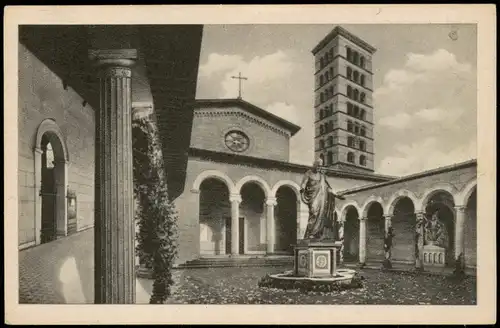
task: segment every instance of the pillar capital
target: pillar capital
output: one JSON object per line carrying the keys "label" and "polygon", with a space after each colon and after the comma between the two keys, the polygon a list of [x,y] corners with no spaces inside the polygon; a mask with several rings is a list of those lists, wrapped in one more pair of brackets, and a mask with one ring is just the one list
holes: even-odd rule
{"label": "pillar capital", "polygon": [[390,215],[384,215],[385,220],[391,220],[393,216],[392,214]]}
{"label": "pillar capital", "polygon": [[241,195],[239,194],[230,194],[229,198],[230,202],[234,202],[241,203],[242,201]]}
{"label": "pillar capital", "polygon": [[43,150],[41,148],[35,147],[34,150],[35,153],[39,154],[43,154]]}
{"label": "pillar capital", "polygon": [[268,206],[276,206],[277,204],[277,198],[273,197],[269,197],[265,200],[265,204]]}
{"label": "pillar capital", "polygon": [[88,55],[89,55],[89,59],[99,66],[111,66],[126,67],[130,67],[134,64],[137,57],[137,49],[90,49]]}
{"label": "pillar capital", "polygon": [[360,222],[361,221],[365,221],[365,223],[368,219],[368,217],[359,217]]}
{"label": "pillar capital", "polygon": [[460,205],[458,205],[454,207],[456,211],[461,213],[465,213],[466,209],[466,206]]}

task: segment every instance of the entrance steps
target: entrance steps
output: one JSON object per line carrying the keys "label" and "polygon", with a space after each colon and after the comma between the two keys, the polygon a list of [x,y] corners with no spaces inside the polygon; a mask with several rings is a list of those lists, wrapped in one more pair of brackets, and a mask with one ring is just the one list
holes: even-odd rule
{"label": "entrance steps", "polygon": [[178,268],[209,268],[232,267],[247,267],[278,266],[293,266],[293,255],[269,255],[249,256],[241,255],[239,256],[204,257],[201,257],[197,259],[191,260],[179,265]]}

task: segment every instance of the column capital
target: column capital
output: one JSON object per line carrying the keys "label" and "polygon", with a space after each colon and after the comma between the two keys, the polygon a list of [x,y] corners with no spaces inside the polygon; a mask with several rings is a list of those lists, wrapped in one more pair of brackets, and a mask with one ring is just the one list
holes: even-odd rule
{"label": "column capital", "polygon": [[230,194],[229,198],[230,202],[236,202],[241,203],[242,201],[241,195],[239,194]]}
{"label": "column capital", "polygon": [[362,221],[367,221],[368,219],[368,217],[359,217],[359,220]]}
{"label": "column capital", "polygon": [[88,53],[90,60],[94,62],[98,65],[108,65],[124,67],[128,67],[132,66],[137,58],[137,49],[91,49]]}
{"label": "column capital", "polygon": [[390,215],[384,215],[384,218],[387,220],[391,220],[393,216],[392,214]]}
{"label": "column capital", "polygon": [[465,213],[466,209],[466,206],[460,205],[458,205],[454,207],[457,212]]}
{"label": "column capital", "polygon": [[273,197],[268,197],[265,201],[266,205],[269,206],[276,206],[277,204],[277,198]]}
{"label": "column capital", "polygon": [[39,154],[43,154],[43,150],[41,148],[35,147],[34,150],[34,152]]}

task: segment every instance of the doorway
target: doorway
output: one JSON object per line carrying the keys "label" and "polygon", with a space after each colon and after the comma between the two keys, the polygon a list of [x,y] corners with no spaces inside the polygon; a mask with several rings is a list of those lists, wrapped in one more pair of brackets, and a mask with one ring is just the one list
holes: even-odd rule
{"label": "doorway", "polygon": [[52,147],[47,138],[42,138],[42,174],[40,195],[42,199],[41,235],[40,240],[42,244],[55,240],[57,237],[57,223],[56,210],[57,192],[55,180],[54,157]]}

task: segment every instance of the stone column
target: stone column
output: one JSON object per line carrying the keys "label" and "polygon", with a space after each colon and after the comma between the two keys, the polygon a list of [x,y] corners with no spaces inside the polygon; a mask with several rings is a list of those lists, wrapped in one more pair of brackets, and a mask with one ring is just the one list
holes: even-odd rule
{"label": "stone column", "polygon": [[34,148],[34,178],[35,176],[34,185],[34,196],[35,204],[34,202],[35,210],[34,214],[35,218],[35,242],[37,246],[41,243],[42,209],[41,187],[42,173],[42,158],[43,150],[39,148]]}
{"label": "stone column", "polygon": [[466,206],[455,206],[456,217],[455,228],[455,252],[454,256],[455,260],[455,273],[459,274],[463,273],[465,267],[464,250],[464,228],[466,216]]}
{"label": "stone column", "polygon": [[134,236],[135,232],[133,190],[133,185],[131,89],[131,67],[137,57],[136,50],[132,49],[90,51],[89,58],[94,61],[99,70],[100,86],[100,108],[96,108],[95,153],[95,296],[95,304],[135,304],[135,257]]}
{"label": "stone column", "polygon": [[366,227],[367,217],[364,217],[360,218],[360,226],[359,247],[359,258],[360,266],[364,266],[366,262]]}
{"label": "stone column", "polygon": [[383,267],[386,268],[392,268],[391,258],[392,254],[392,239],[393,235],[392,228],[392,215],[386,215],[384,216],[385,220],[385,225],[384,246],[384,254],[385,258],[383,263]]}
{"label": "stone column", "polygon": [[267,211],[266,220],[266,234],[267,238],[266,243],[267,246],[266,251],[267,254],[271,254],[274,253],[275,239],[275,223],[274,225],[275,218],[274,213],[274,209],[277,204],[277,200],[273,197],[266,198],[266,207]]}
{"label": "stone column", "polygon": [[239,207],[242,200],[240,194],[230,195],[231,209],[231,255],[239,255]]}
{"label": "stone column", "polygon": [[425,216],[424,212],[415,212],[416,218],[415,241],[415,266],[416,270],[420,271],[424,269],[423,260],[424,235],[424,230]]}
{"label": "stone column", "polygon": [[67,169],[68,163],[64,160],[58,160],[54,162],[55,181],[56,203],[56,231],[57,237],[63,237],[67,235],[67,184],[66,186],[67,178]]}

